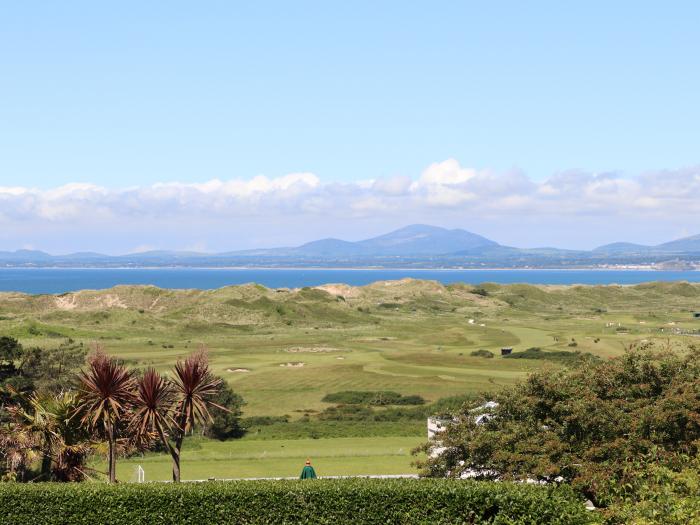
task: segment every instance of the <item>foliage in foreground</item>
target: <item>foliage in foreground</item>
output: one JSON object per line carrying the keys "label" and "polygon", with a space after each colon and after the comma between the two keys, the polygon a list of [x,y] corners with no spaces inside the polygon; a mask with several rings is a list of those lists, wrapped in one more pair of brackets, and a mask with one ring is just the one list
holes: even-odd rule
{"label": "foliage in foreground", "polygon": [[[71,370],[84,353],[81,348],[63,345],[50,353],[36,348],[27,354],[30,358],[17,367],[15,361],[25,356],[26,352],[16,339],[0,336],[0,476],[0,480],[17,481],[82,481],[86,476],[86,463],[89,453],[97,449],[101,440],[108,443],[108,480],[116,483],[116,459],[119,454],[148,449],[160,443],[171,455],[173,462],[173,481],[180,481],[180,457],[184,439],[198,427],[204,432],[218,437],[240,433],[238,421],[242,399],[230,390],[221,390],[222,380],[211,373],[204,348],[175,363],[172,379],[161,375],[152,368],[140,373],[104,353],[98,344],[88,359],[86,368],[74,375]],[[28,382],[25,372],[45,369],[63,378],[62,391],[53,390],[55,383],[45,382],[43,390],[34,390],[35,378],[30,376]],[[32,472],[37,461],[41,463],[39,474]],[[237,409],[231,410],[224,405],[232,405]],[[217,404],[215,399],[221,400],[225,404]],[[222,418],[217,411],[227,413]],[[216,419],[209,408],[215,409]]]}
{"label": "foliage in foreground", "polygon": [[[498,403],[485,418],[475,419],[474,404],[466,405],[453,423],[437,438],[440,443],[428,443],[422,449],[429,452],[436,444],[446,449],[422,463],[423,473],[430,476],[459,476],[467,470],[487,478],[551,480],[562,478],[600,507],[615,507],[610,516],[625,508],[634,514],[636,505],[647,505],[651,513],[684,504],[689,512],[674,522],[691,524],[697,517],[698,496],[697,455],[700,448],[700,354],[692,345],[684,354],[648,346],[629,348],[623,356],[603,362],[589,361],[571,369],[545,370],[532,374],[527,380],[493,397]],[[648,523],[674,523],[670,515]],[[611,518],[611,522],[626,522],[619,518]]]}
{"label": "foliage in foreground", "polygon": [[603,513],[606,524],[645,525],[653,524],[670,525],[687,525],[700,523],[700,459],[686,460],[686,466],[675,470],[649,460],[637,465],[630,465],[631,472],[625,485],[616,487],[611,485],[610,490],[620,495],[620,499]]}
{"label": "foliage in foreground", "polygon": [[228,482],[129,485],[68,484],[0,484],[0,525],[21,523],[25,525],[55,523],[58,515],[62,524],[108,523],[115,525],[139,523],[216,524],[278,524],[283,523],[352,524],[453,524],[457,523],[525,525],[548,524],[575,525],[591,523],[593,518],[568,487],[546,487],[504,483],[488,483],[447,480],[391,480],[348,479],[344,480]]}

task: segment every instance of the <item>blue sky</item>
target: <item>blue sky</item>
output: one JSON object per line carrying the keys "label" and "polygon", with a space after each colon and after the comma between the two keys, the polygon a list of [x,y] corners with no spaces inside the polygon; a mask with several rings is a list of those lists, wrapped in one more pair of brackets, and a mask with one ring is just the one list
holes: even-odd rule
{"label": "blue sky", "polygon": [[[700,39],[697,32],[700,2],[320,2],[6,2],[0,5],[0,198],[0,250],[30,246],[56,251],[91,249],[116,252],[146,247],[223,249],[298,242],[325,235],[359,238],[418,220],[469,229],[521,247],[551,244],[585,247],[620,239],[654,243],[700,230],[692,224],[700,161]],[[473,203],[494,197],[512,203],[571,172],[580,175],[578,193],[585,193],[586,181],[615,177],[620,210],[607,202],[547,200],[548,213],[534,216],[538,203],[503,214]],[[219,215],[211,214],[211,194],[197,186],[214,180],[252,184],[255,209],[236,192]],[[479,177],[450,176],[438,184],[463,194],[431,200],[421,180],[433,165],[451,161]],[[186,186],[177,213],[167,214],[147,198],[158,184]],[[318,179],[292,201],[275,181],[301,172]],[[393,198],[408,191],[413,198],[393,201],[398,210],[387,214],[386,192],[367,187],[392,183]],[[86,222],[80,211],[102,219],[109,236],[77,229]],[[663,179],[670,174],[682,197],[663,194]],[[328,200],[341,194],[350,196],[334,209],[346,212],[329,217]],[[258,196],[254,177],[263,175],[272,184]],[[185,236],[176,221],[198,225]],[[512,186],[514,174],[532,186]],[[280,225],[294,225],[296,230],[280,233]],[[161,229],[143,228],[146,218]],[[642,204],[628,211],[630,197]],[[72,213],[56,212],[57,202]],[[164,235],[165,224],[178,233]],[[509,183],[513,194],[501,194]]]}

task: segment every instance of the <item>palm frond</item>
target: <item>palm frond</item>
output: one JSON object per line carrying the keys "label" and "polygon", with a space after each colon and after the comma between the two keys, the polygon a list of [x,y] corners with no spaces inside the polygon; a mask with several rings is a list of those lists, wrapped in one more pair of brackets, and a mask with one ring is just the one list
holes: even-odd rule
{"label": "palm frond", "polygon": [[130,427],[135,435],[151,439],[155,435],[165,434],[175,423],[171,413],[174,401],[175,392],[171,383],[154,369],[149,368],[137,382],[137,392],[134,403],[134,407]]}
{"label": "palm frond", "polygon": [[183,432],[187,432],[198,423],[204,423],[213,419],[209,411],[208,406],[217,406],[211,400],[218,392],[222,381],[214,376],[210,371],[206,351],[200,350],[187,357],[184,361],[178,360],[175,365],[174,370],[175,374],[173,382],[178,398],[178,402],[175,410],[179,424]]}
{"label": "palm frond", "polygon": [[90,358],[87,371],[81,370],[78,376],[80,383],[80,397],[81,401],[78,409],[82,414],[81,421],[93,428],[100,426],[105,426],[118,420],[128,411],[135,398],[134,389],[136,383],[133,373],[115,360],[98,351]]}

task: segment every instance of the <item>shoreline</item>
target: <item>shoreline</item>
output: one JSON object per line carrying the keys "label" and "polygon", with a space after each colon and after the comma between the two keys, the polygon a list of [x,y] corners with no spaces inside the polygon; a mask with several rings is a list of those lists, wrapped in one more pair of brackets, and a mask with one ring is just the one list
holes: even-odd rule
{"label": "shoreline", "polygon": [[370,271],[424,271],[428,272],[447,271],[467,272],[474,271],[608,271],[617,271],[621,272],[630,271],[665,272],[700,272],[700,267],[689,269],[663,269],[655,268],[646,265],[637,267],[568,267],[564,268],[536,267],[491,267],[475,268],[453,267],[447,268],[443,267],[437,268],[389,267],[282,267],[228,266],[215,267],[205,266],[128,266],[100,267],[38,266],[34,267],[18,266],[0,266],[0,271],[7,270],[131,270],[180,270],[241,271]]}

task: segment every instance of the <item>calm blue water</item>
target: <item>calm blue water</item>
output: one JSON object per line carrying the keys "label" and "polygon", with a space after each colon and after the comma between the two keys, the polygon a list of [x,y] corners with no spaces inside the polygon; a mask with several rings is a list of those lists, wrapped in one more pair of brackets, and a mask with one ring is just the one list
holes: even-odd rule
{"label": "calm blue water", "polygon": [[292,288],[332,283],[346,283],[352,285],[364,285],[375,281],[398,279],[407,277],[436,280],[446,284],[457,282],[476,284],[485,282],[547,284],[634,284],[652,281],[672,281],[683,280],[700,282],[700,271],[578,270],[405,270],[393,269],[383,270],[311,269],[196,269],[192,268],[164,269],[14,269],[2,268],[0,272],[0,291],[16,291],[35,294],[44,293],[61,293],[84,289],[104,289],[120,284],[149,284],[164,288],[183,288],[212,289],[230,285],[254,282],[270,287],[288,287]]}

